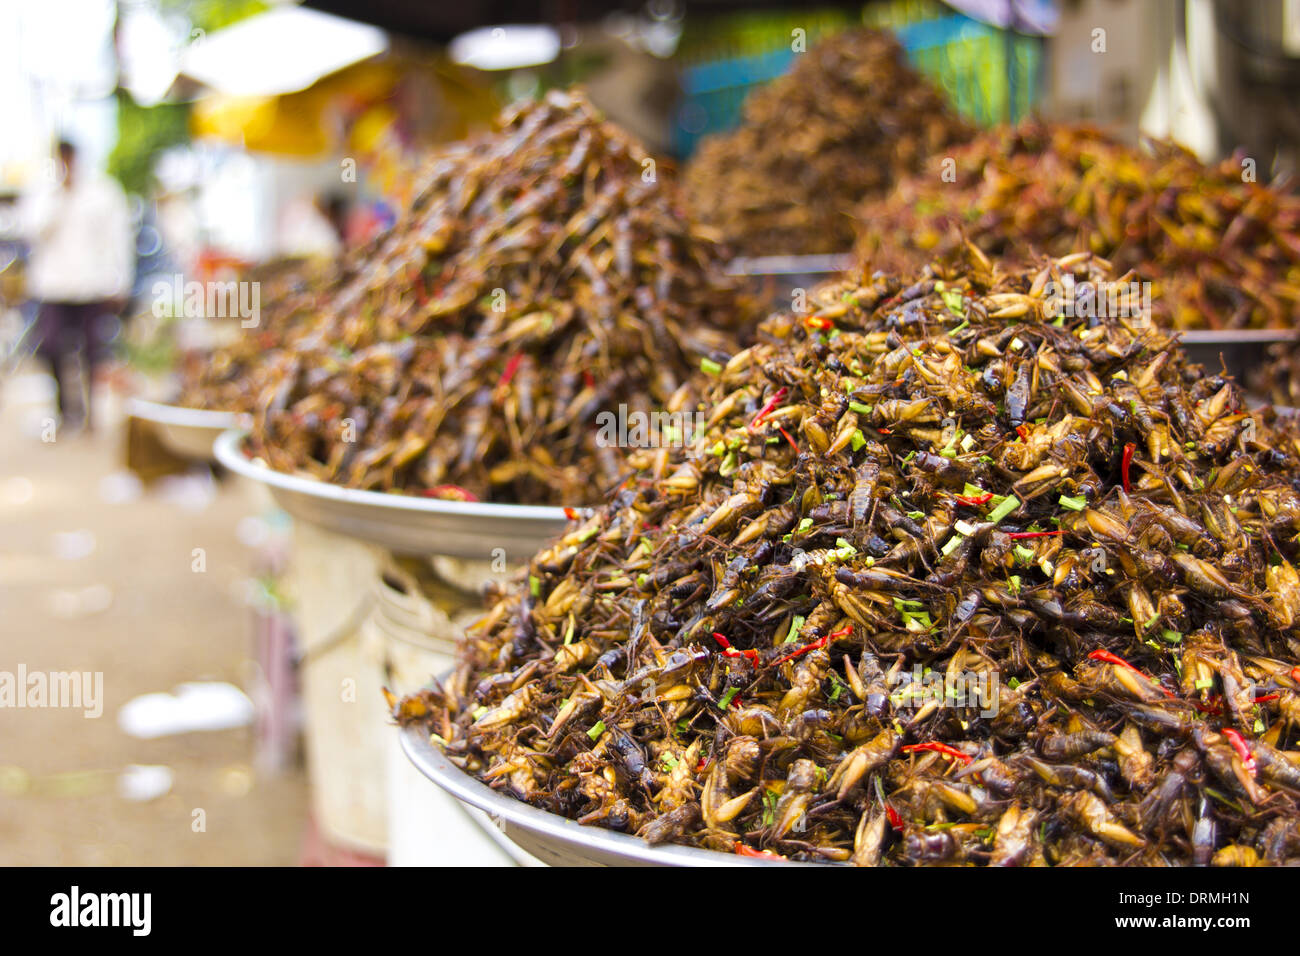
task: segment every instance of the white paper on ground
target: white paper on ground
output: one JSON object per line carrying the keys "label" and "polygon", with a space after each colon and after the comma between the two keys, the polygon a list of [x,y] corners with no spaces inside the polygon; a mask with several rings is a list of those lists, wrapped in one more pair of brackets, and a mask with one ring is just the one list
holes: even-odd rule
{"label": "white paper on ground", "polygon": [[175,693],[152,693],[133,698],[120,708],[117,719],[120,729],[132,736],[147,739],[176,734],[200,731],[229,729],[247,725],[253,721],[254,703],[238,688],[226,682],[188,682],[177,687]]}
{"label": "white paper on ground", "polygon": [[144,802],[163,796],[171,790],[175,774],[170,768],[162,765],[131,765],[127,766],[118,776],[117,787],[119,795],[128,800]]}

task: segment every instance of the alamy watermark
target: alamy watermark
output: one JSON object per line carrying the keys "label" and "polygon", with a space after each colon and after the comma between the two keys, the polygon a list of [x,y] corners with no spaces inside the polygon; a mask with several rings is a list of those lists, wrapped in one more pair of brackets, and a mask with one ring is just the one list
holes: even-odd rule
{"label": "alamy watermark", "polygon": [[103,672],[61,672],[28,671],[26,665],[20,664],[16,672],[0,671],[0,709],[7,708],[24,709],[59,708],[82,709],[84,718],[99,718],[103,711]]}
{"label": "alamy watermark", "polygon": [[895,709],[918,709],[933,703],[943,707],[966,708],[978,708],[981,718],[995,717],[999,711],[1000,679],[998,672],[994,670],[964,671],[951,674],[922,668],[918,663],[911,672],[899,671],[888,675],[887,680],[891,689],[890,700]]}
{"label": "alamy watermark", "polygon": [[152,313],[156,318],[173,317],[198,318],[239,318],[242,328],[256,328],[260,323],[260,283],[255,281],[186,281],[182,275],[177,274],[169,278],[156,281],[152,287]]}
{"label": "alamy watermark", "polygon": [[51,927],[66,928],[88,927],[93,928],[116,927],[130,929],[136,937],[150,935],[152,894],[148,892],[94,893],[81,891],[79,885],[72,885],[68,892],[53,894],[50,899],[51,910],[49,920]]}
{"label": "alamy watermark", "polygon": [[1126,283],[1096,283],[1089,281],[1076,281],[1072,275],[1066,273],[1061,282],[1049,281],[1044,289],[1044,314],[1049,319],[1061,316],[1068,318],[1137,318],[1151,316],[1152,300],[1152,283],[1145,281],[1133,281]]}
{"label": "alamy watermark", "polygon": [[602,447],[637,448],[686,448],[692,446],[705,435],[707,418],[703,412],[679,412],[628,410],[627,404],[619,404],[617,411],[603,410],[596,415],[597,432],[596,441]]}

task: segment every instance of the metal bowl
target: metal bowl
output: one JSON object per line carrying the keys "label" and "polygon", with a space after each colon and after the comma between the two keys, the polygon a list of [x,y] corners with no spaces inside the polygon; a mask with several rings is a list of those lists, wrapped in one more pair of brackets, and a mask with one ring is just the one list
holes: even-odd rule
{"label": "metal bowl", "polygon": [[421,728],[409,727],[400,731],[402,747],[416,768],[441,788],[466,804],[483,811],[517,845],[544,863],[560,866],[662,866],[685,867],[746,866],[807,866],[812,864],[739,856],[702,849],[675,845],[652,845],[637,837],[594,826],[585,826],[564,817],[547,812],[495,791],[454,765],[428,738]]}
{"label": "metal bowl", "polygon": [[313,479],[278,472],[248,457],[243,448],[245,432],[235,429],[222,434],[212,446],[218,461],[229,470],[267,486],[278,505],[295,518],[344,535],[375,543],[397,553],[422,557],[440,555],[486,561],[499,557],[493,552],[501,548],[508,562],[526,561],[566,529],[567,521],[563,508],[474,502],[455,502],[347,488]]}
{"label": "metal bowl", "polygon": [[1243,329],[1239,330],[1190,330],[1179,333],[1182,350],[1192,362],[1202,365],[1210,372],[1216,372],[1222,367],[1244,386],[1248,382],[1249,373],[1260,365],[1269,346],[1280,343],[1297,342],[1297,333],[1294,329],[1270,330]]}
{"label": "metal bowl", "polygon": [[170,451],[185,458],[208,461],[214,460],[213,443],[222,433],[245,424],[247,416],[234,412],[195,409],[160,403],[132,397],[126,405],[129,416],[153,423],[163,445]]}
{"label": "metal bowl", "polygon": [[728,274],[746,279],[757,294],[775,308],[788,308],[795,288],[811,289],[849,268],[853,261],[851,254],[826,254],[818,255],[771,256],[738,258],[731,260],[726,269]]}

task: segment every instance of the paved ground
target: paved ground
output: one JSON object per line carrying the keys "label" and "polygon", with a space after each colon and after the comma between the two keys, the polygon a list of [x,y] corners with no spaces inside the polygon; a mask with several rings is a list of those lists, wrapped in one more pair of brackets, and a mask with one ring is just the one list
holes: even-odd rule
{"label": "paved ground", "polygon": [[[201,477],[134,492],[123,470],[123,429],[110,423],[94,435],[63,436],[43,443],[38,430],[44,411],[41,380],[27,370],[0,383],[0,682],[5,672],[102,671],[103,714],[88,720],[79,709],[0,709],[0,865],[27,864],[292,864],[298,862],[306,821],[307,791],[302,765],[277,775],[256,772],[251,727],[137,739],[118,729],[117,710],[136,695],[170,691],[185,681],[219,680],[249,689],[253,670],[252,611],[241,601],[255,568],[256,551],[239,538],[253,529],[240,523],[258,508],[240,487],[210,485]],[[169,792],[150,800],[131,800],[120,794],[121,772],[130,765],[162,765],[174,773]],[[207,570],[193,571],[195,548],[202,548]]]}

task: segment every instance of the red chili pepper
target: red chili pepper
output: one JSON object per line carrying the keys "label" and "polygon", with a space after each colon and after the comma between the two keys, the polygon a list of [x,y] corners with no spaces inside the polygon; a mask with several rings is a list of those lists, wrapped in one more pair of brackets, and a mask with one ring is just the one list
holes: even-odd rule
{"label": "red chili pepper", "polygon": [[1168,697],[1172,698],[1176,696],[1154,679],[1122,658],[1104,649],[1097,649],[1092,651],[1087,655],[1089,659],[1101,661],[1126,668],[1154,685]]}
{"label": "red chili pepper", "polygon": [[725,656],[734,657],[746,657],[756,662],[759,656],[757,651],[752,649],[746,650],[741,650],[733,648],[727,638],[719,632],[713,632],[712,635],[722,648]]}
{"label": "red chili pepper", "polygon": [[1137,668],[1122,658],[1107,650],[1103,649],[1095,649],[1086,656],[1090,659],[1102,661],[1126,668],[1144,677],[1146,676]]}
{"label": "red chili pepper", "polygon": [[474,494],[459,486],[450,484],[444,484],[425,489],[421,492],[422,496],[445,500],[454,500],[464,502],[475,502],[479,500]]}
{"label": "red chili pepper", "polygon": [[1125,493],[1131,492],[1130,477],[1130,467],[1134,453],[1136,448],[1136,444],[1130,442],[1125,445],[1123,450],[1121,464],[1122,482]]}
{"label": "red chili pepper", "polygon": [[1236,730],[1232,728],[1224,728],[1222,732],[1231,744],[1241,760],[1244,767],[1253,779],[1256,775],[1257,768],[1256,761],[1248,747],[1243,736]]}
{"label": "red chili pepper", "polygon": [[1254,698],[1254,702],[1257,704],[1276,700],[1280,698],[1280,694],[1266,694]]}
{"label": "red chili pepper", "polygon": [[1056,536],[1064,534],[1060,529],[1055,531],[1018,532],[1008,533],[1008,538],[1015,540],[1033,538]]}
{"label": "red chili pepper", "polygon": [[887,801],[884,805],[890,825],[896,830],[901,832],[904,828],[904,822],[901,816]]}
{"label": "red chili pepper", "polygon": [[590,371],[584,370],[583,375],[584,382],[587,388],[595,388],[595,381]]}
{"label": "red chili pepper", "polygon": [[787,858],[770,850],[757,850],[752,848],[740,841],[735,841],[735,853],[741,856],[768,859],[783,860]]}
{"label": "red chili pepper", "polygon": [[926,751],[935,752],[958,760],[964,764],[969,764],[974,758],[945,744],[935,741],[918,744],[902,746],[902,752],[907,753]]}
{"label": "red chili pepper", "polygon": [[888,435],[892,434],[892,430],[888,428],[878,428],[877,430],[880,434],[884,435]]}
{"label": "red chili pepper", "polygon": [[508,360],[498,384],[498,388],[503,388],[507,387],[514,376],[523,358],[522,353],[515,353]]}
{"label": "red chili pepper", "polygon": [[799,449],[797,444],[790,434],[782,427],[778,426],[778,429],[788,442],[797,452]]}
{"label": "red chili pepper", "polygon": [[1027,441],[1028,439],[1028,432],[1026,426],[1022,424],[1015,427],[1015,430],[1021,439]]}
{"label": "red chili pepper", "polygon": [[1290,672],[1290,676],[1293,681],[1300,683],[1300,666],[1295,666]]}
{"label": "red chili pepper", "polygon": [[565,506],[563,510],[565,515],[568,520],[573,521],[579,520],[580,516],[579,512],[574,508]]}
{"label": "red chili pepper", "polygon": [[959,495],[955,496],[956,501],[962,505],[973,506],[983,505],[991,500],[993,496],[993,492],[985,492],[976,496],[971,496]]}
{"label": "red chili pepper", "polygon": [[854,632],[854,625],[850,623],[844,627],[835,631],[834,631],[827,635],[828,639],[832,640],[847,636]]}
{"label": "red chili pepper", "polygon": [[769,413],[775,409],[780,401],[787,393],[788,389],[782,386],[769,400],[752,420],[748,427],[751,432],[758,427]]}
{"label": "red chili pepper", "polygon": [[428,295],[423,276],[418,274],[414,283],[414,288],[418,304],[422,306],[427,304],[428,300]]}
{"label": "red chili pepper", "polygon": [[811,329],[816,329],[825,330],[833,328],[833,323],[828,319],[822,316],[814,315],[809,315],[804,317],[803,321],[806,326]]}
{"label": "red chili pepper", "polygon": [[830,636],[828,635],[811,642],[773,661],[772,667],[796,658],[813,650],[826,646],[830,640]]}

